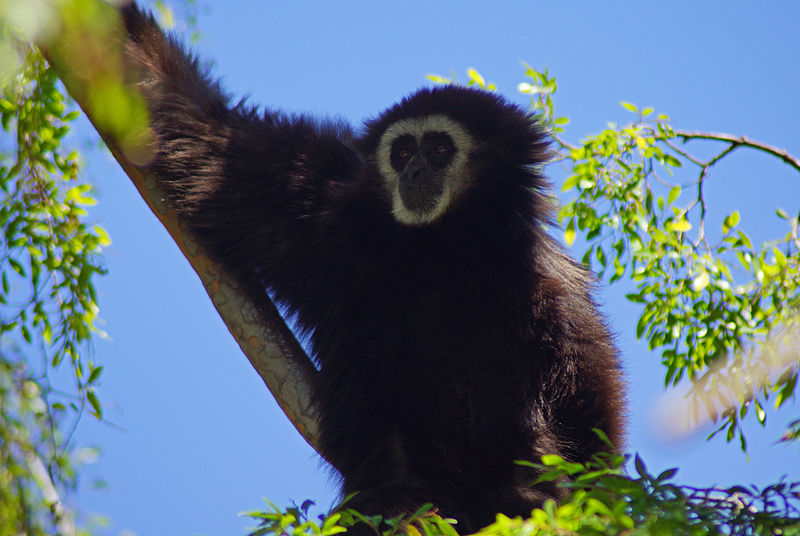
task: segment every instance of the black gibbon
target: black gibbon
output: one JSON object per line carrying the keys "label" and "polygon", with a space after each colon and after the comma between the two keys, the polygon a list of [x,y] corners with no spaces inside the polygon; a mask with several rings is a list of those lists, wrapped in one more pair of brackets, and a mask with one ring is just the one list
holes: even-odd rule
{"label": "black gibbon", "polygon": [[581,462],[608,448],[591,429],[602,429],[617,447],[621,442],[624,399],[618,353],[591,295],[593,280],[545,231],[553,212],[541,168],[548,155],[548,138],[530,114],[491,93],[453,86],[420,89],[357,129],[342,123],[231,104],[219,86],[173,38],[165,36],[150,17],[131,4],[121,10],[128,34],[126,56],[137,73],[136,81],[150,109],[157,154],[148,166],[192,235],[235,276],[264,290],[254,299],[267,300],[267,290],[297,318],[298,329],[307,333],[320,371],[311,389],[319,414],[321,452],[342,476],[342,493],[360,492],[347,504],[367,514],[398,515],[431,502],[442,515],[455,517],[463,533],[493,522],[495,514],[526,515],[547,498],[564,494],[552,484],[530,485],[537,475],[514,460],[539,460],[542,454],[556,454]]}

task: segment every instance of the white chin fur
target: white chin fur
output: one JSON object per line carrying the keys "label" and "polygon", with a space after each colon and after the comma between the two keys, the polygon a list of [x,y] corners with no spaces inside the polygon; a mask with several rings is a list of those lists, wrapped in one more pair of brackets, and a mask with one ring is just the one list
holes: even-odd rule
{"label": "white chin fur", "polygon": [[399,189],[396,187],[392,193],[392,213],[395,219],[399,222],[408,225],[414,225],[419,226],[431,223],[438,219],[445,211],[452,201],[450,193],[447,189],[439,197],[437,201],[436,206],[429,210],[423,212],[410,210],[405,206],[399,193]]}

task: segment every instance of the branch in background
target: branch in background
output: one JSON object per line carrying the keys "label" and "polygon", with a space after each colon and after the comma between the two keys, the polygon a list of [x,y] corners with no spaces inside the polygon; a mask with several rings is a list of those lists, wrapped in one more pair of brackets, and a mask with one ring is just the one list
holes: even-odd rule
{"label": "branch in background", "polygon": [[[120,23],[109,24],[116,12],[111,7],[97,3],[99,9],[83,20],[77,20],[80,14],[72,14],[60,34],[38,44],[47,60],[59,75],[69,93],[83,110],[149,207],[165,227],[199,276],[215,307],[228,328],[287,416],[305,439],[314,447],[317,441],[317,424],[310,393],[310,380],[317,371],[263,288],[257,290],[265,297],[260,304],[250,300],[241,283],[228,274],[206,254],[182,228],[175,212],[164,203],[165,196],[147,170],[136,165],[147,161],[146,134],[127,125],[114,124],[109,116],[121,116],[127,120],[135,111],[135,99],[142,99],[131,85],[123,86],[123,80],[131,81],[133,73],[125,69],[121,47],[125,37]],[[132,105],[120,107],[119,92],[130,92]],[[108,84],[115,84],[114,101],[102,101],[109,93]]]}
{"label": "branch in background", "polygon": [[739,147],[748,147],[765,152],[779,158],[787,164],[800,171],[800,159],[790,154],[785,150],[757,141],[751,139],[745,136],[736,136],[725,133],[675,130],[675,135],[681,138],[685,141],[691,139],[703,139],[729,142],[732,150]]}
{"label": "branch in background", "polygon": [[32,475],[38,486],[42,494],[44,501],[54,516],[59,536],[74,536],[76,533],[74,521],[71,513],[63,504],[46,468],[40,458],[34,452],[26,453],[25,458]]}

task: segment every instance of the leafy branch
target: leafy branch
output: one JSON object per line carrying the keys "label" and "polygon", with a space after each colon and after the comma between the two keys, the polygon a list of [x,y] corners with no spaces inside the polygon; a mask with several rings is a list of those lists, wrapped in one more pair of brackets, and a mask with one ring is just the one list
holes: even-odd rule
{"label": "leafy branch", "polygon": [[[778,159],[800,172],[800,159],[779,148],[750,138],[715,132],[697,132],[674,129],[668,116],[623,101],[622,106],[637,116],[632,122],[621,126],[614,124],[576,145],[561,138],[567,119],[556,115],[552,97],[558,87],[553,76],[526,66],[527,81],[517,88],[531,97],[531,107],[555,140],[555,159],[569,171],[562,190],[575,195],[560,208],[559,219],[565,226],[565,241],[572,245],[580,231],[587,242],[583,261],[614,282],[628,275],[637,286],[626,298],[642,307],[635,334],[648,340],[650,350],[659,349],[666,369],[665,385],[677,385],[685,375],[693,381],[689,399],[695,422],[700,420],[700,409],[724,431],[729,442],[738,434],[743,451],[747,447],[740,423],[751,407],[762,426],[766,422],[765,402],[773,396],[776,408],[781,406],[795,393],[800,365],[796,343],[800,330],[800,242],[797,229],[800,212],[792,216],[779,208],[775,212],[788,226],[785,234],[756,247],[747,234],[738,227],[741,217],[737,210],[725,216],[717,242],[710,242],[704,188],[713,168],[741,147],[756,150]],[[712,140],[726,145],[705,161],[689,151],[686,143],[695,140]],[[694,179],[681,183],[675,177],[687,178],[682,168],[694,166],[698,171]]]}
{"label": "leafy branch", "polygon": [[[528,518],[511,518],[498,514],[495,522],[476,533],[480,536],[579,535],[594,536],[609,535],[688,535],[771,536],[777,534],[797,536],[800,532],[800,483],[780,482],[763,488],[744,486],[700,488],[673,483],[678,469],[668,469],[657,475],[650,473],[642,459],[635,455],[633,466],[636,474],[628,475],[622,468],[629,459],[621,456],[600,456],[584,464],[569,462],[558,456],[543,456],[541,464],[519,463],[535,467],[542,475],[539,481],[555,481],[571,490],[570,496],[558,503],[548,500]],[[416,536],[457,536],[458,524],[438,517],[426,507],[412,516],[388,520],[367,518],[346,510],[337,510],[314,520],[308,514],[310,500],[283,510],[270,503],[269,511],[246,513],[259,524],[250,534],[254,536],[275,535],[327,536],[340,533],[356,522],[366,523],[376,536],[391,536],[401,533]]]}
{"label": "leafy branch", "polygon": [[[69,110],[56,76],[35,47],[9,33],[0,17],[0,46],[17,60],[11,69],[4,72],[0,89],[0,121],[5,142],[0,158],[0,232],[4,238],[0,250],[0,463],[0,481],[9,483],[0,494],[0,532],[42,534],[51,530],[66,535],[76,532],[70,515],[60,499],[59,491],[74,484],[74,472],[70,444],[71,433],[61,434],[63,420],[72,408],[72,430],[86,406],[99,419],[103,412],[95,391],[102,369],[90,357],[89,337],[100,332],[96,326],[97,310],[94,278],[104,272],[99,254],[110,241],[104,229],[88,224],[86,207],[95,203],[89,185],[78,182],[78,154],[65,149],[63,141],[78,113]],[[73,392],[65,395],[51,387],[50,370],[63,365],[72,368]],[[31,367],[29,353],[41,355],[41,366]]]}

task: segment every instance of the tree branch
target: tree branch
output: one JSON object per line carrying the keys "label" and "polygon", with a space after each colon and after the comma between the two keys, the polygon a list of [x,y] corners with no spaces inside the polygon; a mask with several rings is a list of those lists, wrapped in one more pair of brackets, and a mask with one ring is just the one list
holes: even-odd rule
{"label": "tree branch", "polygon": [[675,130],[675,135],[685,140],[694,139],[705,139],[710,140],[723,141],[731,143],[731,150],[740,147],[747,147],[762,151],[772,155],[780,159],[800,172],[800,159],[788,153],[785,149],[781,149],[758,141],[753,140],[745,136],[736,136],[724,133],[677,130]]}
{"label": "tree branch", "polygon": [[46,468],[40,458],[33,452],[25,452],[25,459],[33,477],[41,492],[45,503],[51,511],[55,521],[59,536],[74,536],[76,533],[74,521],[72,517],[72,513],[67,509],[61,500]]}
{"label": "tree branch", "polygon": [[[292,423],[313,448],[317,445],[317,422],[311,398],[310,383],[317,370],[296,339],[263,288],[256,289],[251,295],[264,295],[259,304],[248,298],[248,289],[209,258],[207,254],[184,230],[174,211],[164,202],[165,196],[147,170],[135,165],[148,160],[142,158],[142,147],[131,149],[130,140],[121,139],[104,127],[97,102],[92,100],[94,85],[99,77],[113,73],[121,86],[123,78],[130,81],[134,74],[125,70],[120,47],[126,38],[119,24],[114,27],[111,42],[96,34],[101,21],[108,28],[108,20],[85,21],[83,28],[68,28],[45,43],[38,43],[45,57],[58,74],[67,90],[85,113],[149,207],[165,227],[199,276],[216,309],[246,356]],[[108,18],[113,17],[113,10],[109,10]],[[129,83],[129,91],[137,91]]]}

